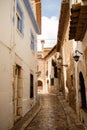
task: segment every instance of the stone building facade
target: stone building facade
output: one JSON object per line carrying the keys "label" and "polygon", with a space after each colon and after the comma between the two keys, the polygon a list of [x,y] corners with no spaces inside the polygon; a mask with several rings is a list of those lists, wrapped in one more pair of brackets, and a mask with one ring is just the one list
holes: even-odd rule
{"label": "stone building facade", "polygon": [[[62,63],[58,64],[58,68],[60,68],[60,87],[62,88],[60,88],[64,95],[66,100],[70,102],[68,103],[71,104],[71,92],[72,94],[71,87],[71,75],[73,74],[74,70],[74,63],[72,62],[73,50],[73,46],[72,41],[69,40],[69,23],[70,17],[69,19],[70,11],[69,13],[70,5],[70,4],[68,0],[64,1],[62,1],[61,6],[60,16],[59,23],[58,31],[57,42],[57,50],[59,53],[60,57],[57,59],[62,61],[60,62]],[[72,100],[72,105],[75,102],[73,98]],[[65,16],[66,14],[66,18]]]}
{"label": "stone building facade", "polygon": [[[4,0],[0,2],[0,18],[1,16],[0,25],[0,129],[3,130],[8,130],[12,128],[17,121],[18,120],[26,114],[33,106],[36,102],[37,93],[36,92],[37,74],[36,76],[37,66],[37,34],[40,33],[37,23],[36,24],[37,18],[37,13],[35,9],[34,12],[35,10],[34,14],[32,8],[30,1],[31,3],[33,1],[25,0]],[[39,2],[40,9],[39,7],[39,9],[40,13],[38,17],[38,23],[39,25],[41,14],[41,3]],[[34,0],[32,4],[35,5],[36,1],[37,0]]]}
{"label": "stone building facade", "polygon": [[[86,87],[87,81],[86,70],[87,66],[86,62],[87,56],[87,34],[87,1],[85,0],[74,0],[68,1],[70,0],[63,0],[61,6],[60,17],[59,24],[57,42],[57,51],[59,51],[62,60],[61,64],[63,67],[64,68],[60,68],[62,74],[60,74],[60,81],[63,82],[61,85],[62,91],[64,94],[65,98],[69,103],[69,104],[76,112],[80,120],[87,125],[87,85]],[[66,13],[66,18],[65,16]],[[68,66],[65,65],[67,64]],[[71,9],[71,13],[70,11]],[[63,80],[62,78],[63,77]],[[62,79],[62,81],[61,80]]]}
{"label": "stone building facade", "polygon": [[44,93],[45,92],[45,88],[44,85],[45,87],[44,83],[45,81],[44,76],[45,74],[44,67],[45,69],[44,65],[45,67],[45,62],[43,56],[42,57],[42,52],[38,52],[38,73],[39,71],[38,78],[38,92],[40,92]]}
{"label": "stone building facade", "polygon": [[39,91],[43,93],[47,93],[51,92],[54,93],[58,91],[56,91],[58,88],[58,79],[57,64],[57,56],[58,58],[57,54],[56,47],[55,45],[53,48],[44,48],[44,47],[43,44],[44,44],[42,40],[42,48],[43,48],[42,51],[43,52],[38,52],[38,72],[41,72],[39,76],[38,77],[38,85]]}
{"label": "stone building facade", "polygon": [[42,92],[43,93],[47,93],[47,91],[45,85],[45,74],[46,76],[45,69],[45,60],[44,59],[45,55],[47,55],[51,49],[52,48],[44,48],[45,41],[43,40],[41,40],[42,47],[42,51],[39,51],[38,54],[38,72],[40,72],[40,74],[38,76],[38,91]]}
{"label": "stone building facade", "polygon": [[44,57],[45,61],[45,86],[47,87],[47,91],[50,93],[57,93],[59,89],[58,77],[58,73],[57,62],[58,54],[56,50],[56,44],[49,53]]}
{"label": "stone building facade", "polygon": [[[76,92],[77,96],[76,97],[77,103],[76,105],[77,113],[81,121],[85,123],[86,127],[87,125],[87,72],[86,74],[87,66],[86,62],[87,58],[87,52],[86,54],[87,50],[87,1],[85,0],[80,0],[74,1],[72,0],[71,13],[71,21],[70,26],[69,39],[74,39],[74,44],[76,41],[75,57],[77,54],[79,58],[75,63],[75,71],[76,69],[75,73],[76,79],[75,78],[76,82]],[[76,19],[76,23],[74,22]],[[73,33],[72,31],[73,29]]]}

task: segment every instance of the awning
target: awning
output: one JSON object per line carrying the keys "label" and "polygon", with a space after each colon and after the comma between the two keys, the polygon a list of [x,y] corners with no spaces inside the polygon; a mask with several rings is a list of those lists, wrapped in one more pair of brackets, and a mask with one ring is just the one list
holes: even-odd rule
{"label": "awning", "polygon": [[82,5],[80,4],[74,4],[75,5],[72,5],[71,11],[71,15],[70,19],[71,17],[70,26],[69,37],[70,41],[71,39],[75,39],[77,41],[82,41],[84,37],[87,27],[87,5],[80,6]]}

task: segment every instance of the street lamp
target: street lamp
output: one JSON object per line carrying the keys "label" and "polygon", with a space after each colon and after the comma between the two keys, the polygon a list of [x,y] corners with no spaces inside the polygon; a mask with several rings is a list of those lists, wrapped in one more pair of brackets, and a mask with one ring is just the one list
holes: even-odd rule
{"label": "street lamp", "polygon": [[68,65],[66,64],[62,64],[62,62],[63,58],[60,56],[57,58],[58,62],[61,66],[68,67]]}
{"label": "street lamp", "polygon": [[62,66],[67,67],[69,66],[66,64],[61,64],[63,63],[63,59],[60,54],[58,58],[57,57],[58,63],[57,61],[58,65],[57,67],[58,67],[59,78],[58,83],[59,81],[59,91],[63,91],[65,89],[63,88],[61,87],[64,86],[65,80],[64,82],[64,77],[66,69],[67,68],[61,68]]}
{"label": "street lamp", "polygon": [[75,50],[76,55],[74,56],[73,57],[76,62],[79,62],[77,61],[79,60],[80,56],[76,54],[78,53],[82,55],[84,54],[80,52],[81,51]]}
{"label": "street lamp", "polygon": [[[79,105],[78,102],[79,104],[79,99],[78,86],[78,77],[77,72],[78,74],[77,66],[78,68],[78,63],[76,63],[75,66],[75,77],[76,81],[75,79],[76,92],[76,108],[77,114],[79,117],[78,107],[79,109]],[[73,56],[74,60],[77,62],[79,61],[80,55],[79,57],[78,52],[81,56],[82,55],[84,54],[80,52],[81,51],[75,50],[75,56]]]}

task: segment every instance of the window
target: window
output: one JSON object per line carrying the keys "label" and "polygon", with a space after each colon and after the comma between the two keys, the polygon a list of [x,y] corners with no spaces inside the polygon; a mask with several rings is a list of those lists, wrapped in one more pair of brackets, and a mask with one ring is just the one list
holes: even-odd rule
{"label": "window", "polygon": [[73,87],[73,75],[71,75],[71,84]]}
{"label": "window", "polygon": [[15,14],[17,15],[17,29],[20,31],[21,31],[20,28],[21,30],[20,26],[21,24],[21,19],[18,15],[19,14]]}
{"label": "window", "polygon": [[16,12],[16,18],[17,22],[16,25],[17,23],[17,28],[23,35],[24,33],[24,15],[23,11],[19,2],[17,0],[17,5],[16,9],[17,7]]}
{"label": "window", "polygon": [[54,70],[54,77],[57,78],[58,76],[57,71],[57,67],[55,65]]}
{"label": "window", "polygon": [[49,80],[47,78],[47,84],[49,84]]}
{"label": "window", "polygon": [[51,85],[54,85],[54,78],[51,78]]}
{"label": "window", "polygon": [[56,66],[56,62],[52,59],[52,66]]}
{"label": "window", "polygon": [[46,76],[48,76],[48,69],[46,72]]}
{"label": "window", "polygon": [[31,45],[31,50],[34,50],[35,49],[34,42],[34,38],[35,40],[34,35],[31,29],[30,33],[31,41],[30,47]]}

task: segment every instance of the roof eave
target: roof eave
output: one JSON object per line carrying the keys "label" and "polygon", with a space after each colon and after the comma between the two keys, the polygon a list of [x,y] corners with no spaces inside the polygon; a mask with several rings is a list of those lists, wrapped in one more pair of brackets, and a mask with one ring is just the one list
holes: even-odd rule
{"label": "roof eave", "polygon": [[41,8],[42,8],[41,4],[41,0],[35,0],[36,4],[36,15],[37,21],[39,28],[40,29],[39,34],[41,34]]}
{"label": "roof eave", "polygon": [[40,33],[40,31],[34,16],[31,6],[29,0],[23,0],[25,6],[29,16],[31,20],[33,25],[36,32],[36,33]]}
{"label": "roof eave", "polygon": [[82,41],[84,37],[87,27],[87,5],[80,6],[82,5],[80,4],[74,4],[73,6],[72,4],[71,13],[71,20],[70,25],[69,38],[70,40],[75,39],[75,41]]}
{"label": "roof eave", "polygon": [[69,0],[68,0],[64,2],[62,2],[61,7],[60,15],[59,22],[58,32],[57,37],[57,50],[59,53],[63,39],[65,33],[66,27],[67,23],[68,25],[69,17]]}

